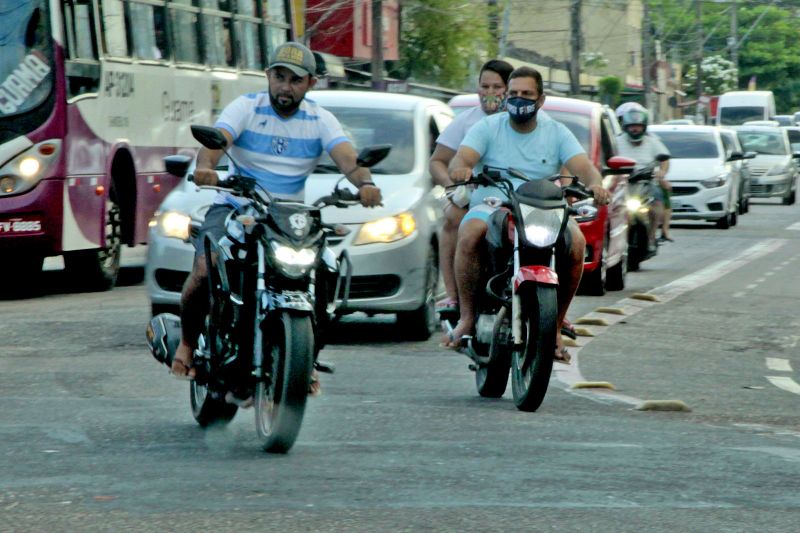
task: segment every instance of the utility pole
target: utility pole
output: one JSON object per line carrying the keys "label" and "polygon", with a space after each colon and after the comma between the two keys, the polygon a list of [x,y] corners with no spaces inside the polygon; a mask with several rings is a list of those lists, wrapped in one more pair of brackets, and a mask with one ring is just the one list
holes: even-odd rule
{"label": "utility pole", "polygon": [[695,8],[697,35],[697,41],[698,45],[696,61],[696,86],[695,90],[697,99],[696,114],[700,116],[701,107],[700,98],[703,92],[702,72],[703,50],[703,38],[702,15],[702,7],[701,0],[695,0]]}
{"label": "utility pole", "polygon": [[382,0],[372,0],[371,26],[372,30],[372,52],[371,63],[372,85],[373,89],[383,90],[383,43]]}
{"label": "utility pole", "polygon": [[646,0],[643,3],[643,7],[642,46],[642,71],[643,87],[645,100],[644,105],[650,112],[651,108],[652,85],[651,76],[651,69],[652,65],[651,56],[651,43],[649,2]]}
{"label": "utility pole", "polygon": [[580,95],[580,58],[583,41],[581,29],[581,0],[571,0],[570,14],[571,26],[571,48],[570,75],[571,95]]}
{"label": "utility pole", "polygon": [[737,37],[738,25],[737,4],[737,0],[731,0],[730,35],[728,41],[730,52],[730,59],[734,66],[734,68],[738,70],[738,46]]}

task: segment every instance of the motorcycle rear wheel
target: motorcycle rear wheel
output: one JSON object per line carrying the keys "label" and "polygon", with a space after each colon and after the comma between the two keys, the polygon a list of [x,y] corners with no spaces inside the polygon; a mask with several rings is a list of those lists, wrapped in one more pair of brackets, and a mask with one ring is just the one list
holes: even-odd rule
{"label": "motorcycle rear wheel", "polygon": [[275,453],[286,453],[293,445],[299,433],[307,399],[314,354],[314,336],[311,318],[307,316],[299,316],[283,313],[280,317],[267,326],[264,338],[264,372],[269,375],[257,382],[255,392],[255,418],[257,434],[265,451]]}
{"label": "motorcycle rear wheel", "polygon": [[543,401],[549,383],[556,346],[557,310],[557,290],[556,286],[540,285],[522,294],[523,307],[522,312],[522,350],[512,350],[511,366],[512,390],[515,405],[519,410],[529,412],[536,411]]}
{"label": "motorcycle rear wheel", "polygon": [[511,356],[508,343],[508,337],[510,325],[506,317],[507,309],[502,307],[497,316],[493,333],[493,341],[488,350],[489,362],[485,365],[478,366],[475,375],[476,388],[480,396],[490,398],[498,398],[502,397],[506,389],[509,377],[509,372],[511,364]]}

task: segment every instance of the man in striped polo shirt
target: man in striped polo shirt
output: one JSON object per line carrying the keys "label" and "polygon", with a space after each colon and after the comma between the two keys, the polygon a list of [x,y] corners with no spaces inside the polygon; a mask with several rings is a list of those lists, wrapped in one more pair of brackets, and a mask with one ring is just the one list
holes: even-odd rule
{"label": "man in striped polo shirt", "polygon": [[[323,152],[327,152],[343,173],[359,190],[361,203],[368,207],[380,205],[381,193],[372,181],[369,169],[357,166],[357,154],[333,114],[304,97],[315,85],[316,62],[312,52],[301,43],[287,42],[274,50],[267,71],[268,91],[240,96],[223,110],[215,126],[227,138],[227,148],[243,174],[253,177],[275,197],[303,201],[305,182],[316,166]],[[181,301],[182,338],[172,365],[173,375],[193,379],[192,356],[208,310],[207,283],[208,276],[202,244],[204,233],[218,240],[225,232],[224,221],[231,210],[243,204],[244,200],[226,192],[220,195],[208,212],[195,245],[196,251],[193,269],[184,286]],[[199,185],[217,185],[219,178],[215,169],[223,154],[221,150],[200,148],[193,180]]]}

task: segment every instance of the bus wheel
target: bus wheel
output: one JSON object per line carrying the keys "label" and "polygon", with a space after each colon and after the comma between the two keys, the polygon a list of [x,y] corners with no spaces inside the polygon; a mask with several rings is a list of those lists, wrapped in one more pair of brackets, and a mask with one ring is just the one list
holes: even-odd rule
{"label": "bus wheel", "polygon": [[65,266],[70,275],[76,280],[81,288],[92,291],[102,291],[109,290],[115,285],[119,271],[122,240],[121,239],[121,222],[120,207],[113,198],[109,198],[106,203],[106,222],[104,247],[99,249],[74,252],[65,255]]}

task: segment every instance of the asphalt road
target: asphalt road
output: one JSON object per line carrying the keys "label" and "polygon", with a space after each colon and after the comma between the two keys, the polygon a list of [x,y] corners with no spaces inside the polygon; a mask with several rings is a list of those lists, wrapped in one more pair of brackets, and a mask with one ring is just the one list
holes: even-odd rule
{"label": "asphalt road", "polygon": [[[800,231],[786,228],[800,221],[800,208],[767,203],[756,206],[727,232],[697,223],[675,229],[676,240],[629,278],[626,290],[599,298],[579,297],[571,308],[570,318],[603,318],[610,326],[587,326],[595,336],[580,338],[573,365],[558,367],[543,406],[535,413],[518,412],[508,394],[498,401],[478,398],[465,356],[438,347],[438,339],[415,343],[403,342],[390,317],[345,319],[323,357],[337,363],[337,374],[323,377],[323,396],[311,400],[299,441],[287,456],[266,455],[258,449],[251,410],[242,411],[226,429],[201,430],[189,412],[188,384],[174,379],[148,354],[143,339],[149,308],[139,271],[126,271],[124,285],[108,293],[72,294],[60,272],[47,272],[40,296],[0,302],[0,531],[185,531],[209,528],[232,531],[800,531],[800,381],[799,370]],[[641,411],[636,407],[653,400],[680,400],[691,412]],[[617,390],[569,388],[582,381],[607,381]],[[635,293],[653,293],[661,301],[653,303],[629,298]],[[601,306],[624,310],[625,315],[595,312]]]}

